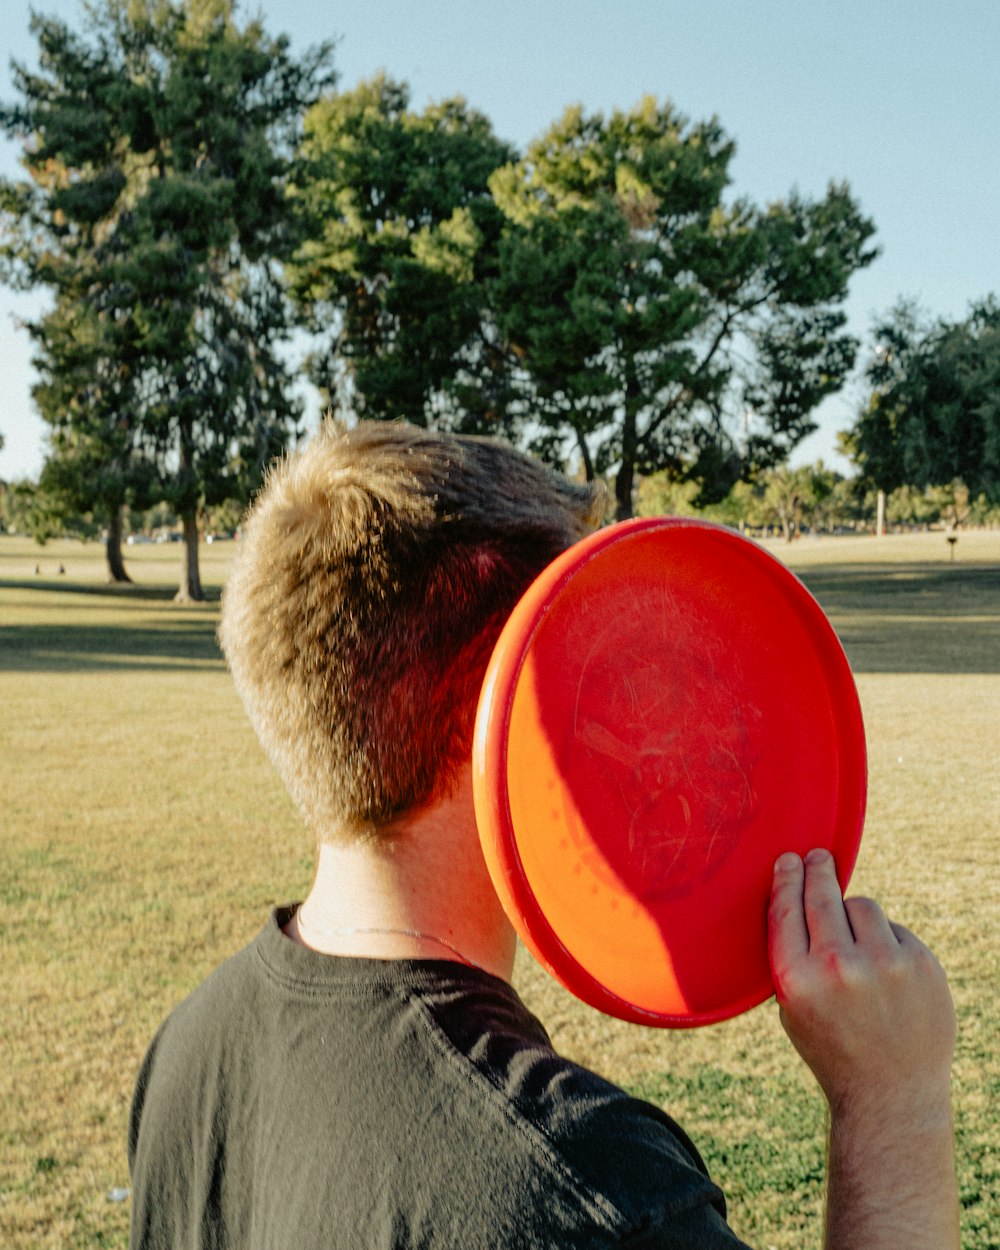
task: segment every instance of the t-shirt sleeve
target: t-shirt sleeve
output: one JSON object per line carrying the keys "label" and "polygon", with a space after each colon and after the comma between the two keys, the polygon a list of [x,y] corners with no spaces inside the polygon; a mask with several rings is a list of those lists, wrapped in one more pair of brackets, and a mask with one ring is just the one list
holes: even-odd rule
{"label": "t-shirt sleeve", "polygon": [[435,1016],[460,1055],[469,1057],[504,1104],[529,1127],[533,1150],[531,1164],[544,1175],[545,1211],[551,1216],[558,1192],[568,1213],[565,1227],[543,1214],[555,1241],[540,1240],[537,1245],[563,1244],[566,1228],[574,1227],[580,1244],[596,1247],[625,1246],[648,1250],[748,1250],[728,1225],[726,1203],[721,1189],[713,1182],[697,1150],[680,1126],[660,1109],[555,1053],[538,1025],[517,1000],[509,1000],[505,1015],[495,994],[482,1003],[457,994],[452,1001],[436,1003]]}
{"label": "t-shirt sleeve", "polygon": [[655,1220],[625,1235],[619,1244],[627,1250],[751,1250],[738,1236],[714,1207],[703,1205],[686,1212],[679,1212],[670,1217]]}
{"label": "t-shirt sleeve", "polygon": [[596,1106],[577,1139],[576,1168],[611,1200],[620,1215],[618,1244],[631,1250],[749,1250],[729,1225],[724,1194],[711,1178],[696,1148],[680,1127],[660,1109],[638,1099],[624,1097]]}
{"label": "t-shirt sleeve", "polygon": [[128,1127],[128,1160],[132,1191],[130,1221],[130,1250],[172,1250],[186,1243],[181,1209],[186,1188],[174,1170],[182,1154],[170,1148],[172,1126],[169,1115],[164,1115],[160,1052],[165,1024],[152,1041],[139,1072],[134,1090]]}

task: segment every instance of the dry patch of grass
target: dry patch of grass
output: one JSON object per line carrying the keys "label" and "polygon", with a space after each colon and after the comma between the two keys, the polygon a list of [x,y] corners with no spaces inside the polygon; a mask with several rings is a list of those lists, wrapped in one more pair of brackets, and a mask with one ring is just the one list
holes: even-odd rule
{"label": "dry patch of grass", "polygon": [[[171,603],[179,552],[170,546],[127,549],[136,587],[107,592],[100,548],[72,543],[45,548],[0,538],[0,822],[0,955],[4,1002],[0,1030],[0,1243],[15,1250],[126,1245],[127,1203],[108,1201],[111,1190],[128,1185],[123,1136],[134,1074],[151,1033],[170,1007],[214,965],[253,936],[271,904],[303,894],[310,872],[309,841],[247,727],[214,642],[218,594],[233,548],[207,548],[204,574],[214,601],[182,609]],[[993,1250],[1000,1244],[1000,1163],[995,1113],[1000,1097],[1000,959],[994,934],[1000,903],[996,842],[1000,813],[1000,658],[996,644],[1000,604],[1000,535],[962,535],[952,562],[941,535],[774,544],[824,604],[845,640],[857,677],[868,732],[871,776],[868,826],[852,889],[881,896],[890,912],[928,939],[949,969],[962,1024],[955,1081],[965,1247]],[[815,1213],[821,1200],[822,1104],[782,1035],[772,1004],[712,1029],[676,1034],[622,1025],[578,1004],[525,959],[519,961],[518,984],[560,1048],[664,1106],[691,1131],[730,1197],[732,1222],[752,1244],[789,1248],[818,1237]]]}

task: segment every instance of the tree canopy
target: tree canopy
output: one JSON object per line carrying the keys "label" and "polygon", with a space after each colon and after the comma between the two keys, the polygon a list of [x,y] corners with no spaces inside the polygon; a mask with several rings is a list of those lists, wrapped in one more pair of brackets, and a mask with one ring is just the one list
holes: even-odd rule
{"label": "tree canopy", "polygon": [[618,517],[630,515],[635,475],[663,469],[701,481],[705,497],[722,497],[737,478],[780,460],[815,426],[810,415],[823,397],[839,388],[853,363],[857,343],[842,331],[846,318],[840,309],[851,274],[873,260],[872,227],[843,186],[831,186],[824,200],[812,203],[795,194],[762,209],[726,194],[734,146],[716,121],[692,124],[669,106],[648,97],[629,112],[587,116],[575,107],[529,147],[523,159],[494,173],[490,186],[506,219],[495,300],[502,326],[518,357],[525,404],[563,446],[574,443],[589,471],[614,473]]}
{"label": "tree canopy", "polygon": [[346,416],[397,417],[469,431],[502,432],[505,412],[503,353],[490,324],[487,283],[495,268],[501,216],[487,188],[491,172],[515,157],[515,151],[495,137],[489,121],[458,97],[414,112],[406,86],[380,75],[350,91],[326,97],[310,110],[290,193],[301,241],[289,273],[291,289],[308,327],[320,336],[310,371],[334,408]]}
{"label": "tree canopy", "polygon": [[615,475],[618,516],[630,514],[635,475],[663,469],[699,481],[706,496],[721,497],[738,477],[779,461],[814,427],[810,415],[823,397],[839,388],[854,360],[857,342],[845,333],[842,304],[851,274],[871,261],[873,227],[843,186],[832,186],[819,203],[794,195],[762,209],[727,194],[733,145],[716,121],[692,125],[669,105],[647,98],[629,112],[589,116],[573,107],[519,158],[493,137],[487,121],[456,100],[414,114],[405,89],[381,77],[313,108],[294,187],[304,237],[296,256],[294,290],[313,324],[333,327],[317,375],[341,387],[356,411],[519,436],[535,450],[562,463],[575,455],[588,473]]}
{"label": "tree canopy", "polygon": [[37,75],[16,65],[13,78],[21,101],[0,113],[5,130],[24,139],[26,180],[0,186],[7,278],[52,290],[55,305],[31,325],[40,379],[33,396],[51,431],[49,481],[78,507],[83,494],[112,521],[123,503],[169,499],[184,519],[186,560],[180,596],[199,598],[196,509],[228,497],[247,498],[268,460],[295,433],[300,411],[280,348],[290,326],[278,265],[292,247],[283,187],[305,109],[329,82],[327,47],[294,61],[284,38],[270,38],[256,20],[237,26],[231,0],[105,0],[91,9],[82,35],[53,18],[32,18],[41,60]]}
{"label": "tree canopy", "polygon": [[875,327],[874,346],[865,371],[871,390],[855,424],[843,443],[871,484],[888,492],[906,486],[919,490],[961,481],[974,498],[983,495],[992,503],[1000,502],[1000,307],[992,297],[974,304],[965,319],[926,321],[911,304],[901,303]]}

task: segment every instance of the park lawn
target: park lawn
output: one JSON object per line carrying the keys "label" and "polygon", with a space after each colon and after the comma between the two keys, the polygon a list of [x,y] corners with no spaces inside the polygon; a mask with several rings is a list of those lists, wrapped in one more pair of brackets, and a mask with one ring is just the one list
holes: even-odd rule
{"label": "park lawn", "polygon": [[[218,594],[232,554],[231,544],[203,549],[209,604],[182,608],[170,601],[180,553],[169,546],[126,549],[136,586],[110,593],[104,586],[102,552],[96,544],[60,543],[43,548],[5,537],[0,542],[0,880],[0,1243],[13,1249],[126,1245],[128,1204],[108,1197],[129,1184],[123,1142],[132,1081],[150,1035],[169,1008],[220,960],[253,937],[271,904],[303,895],[310,877],[310,843],[248,729],[214,642]],[[832,617],[855,668],[870,743],[870,797],[866,833],[852,888],[882,897],[892,915],[925,936],[949,969],[961,1024],[955,1082],[964,1246],[969,1250],[1000,1248],[1000,1054],[997,827],[1000,822],[1000,534],[963,533],[953,553],[940,534],[814,540],[768,545],[803,577]],[[708,1030],[664,1032],[622,1024],[582,1007],[524,957],[518,960],[518,985],[561,1049],[663,1106],[688,1128],[729,1197],[731,1223],[753,1245],[785,1248],[820,1242],[824,1114],[821,1101],[783,1038],[773,1004]]]}

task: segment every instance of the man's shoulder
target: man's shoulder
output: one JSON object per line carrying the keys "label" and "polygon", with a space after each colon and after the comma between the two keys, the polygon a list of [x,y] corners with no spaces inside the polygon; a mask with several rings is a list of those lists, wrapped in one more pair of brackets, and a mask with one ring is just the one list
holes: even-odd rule
{"label": "man's shoulder", "polygon": [[725,1220],[725,1205],[721,1192],[710,1179],[695,1147],[676,1123],[662,1111],[587,1068],[558,1054],[537,1022],[516,998],[501,992],[431,1004],[431,1010],[444,1039],[454,1048],[456,1064],[469,1066],[478,1077],[476,1099],[485,1113],[488,1105],[507,1126],[496,1147],[529,1158],[532,1171],[547,1173],[553,1199],[557,1191],[610,1234],[619,1235],[666,1221],[674,1223],[710,1210],[709,1219]]}
{"label": "man's shoulder", "polygon": [[260,991],[259,960],[253,942],[224,960],[170,1010],[151,1040],[138,1075],[133,1106],[133,1118],[143,1108],[154,1074],[160,1101],[171,1102],[180,1088],[189,1091],[198,1086],[198,1072],[203,1069],[218,1071],[220,1050],[227,1050],[248,1034],[240,1021],[252,1019],[255,1000]]}
{"label": "man's shoulder", "polygon": [[157,1034],[157,1038],[167,1032],[176,1043],[187,1037],[201,1037],[207,1032],[222,1031],[233,1032],[234,1017],[252,1012],[255,995],[260,992],[260,962],[254,941],[227,958],[211,971],[172,1008]]}

